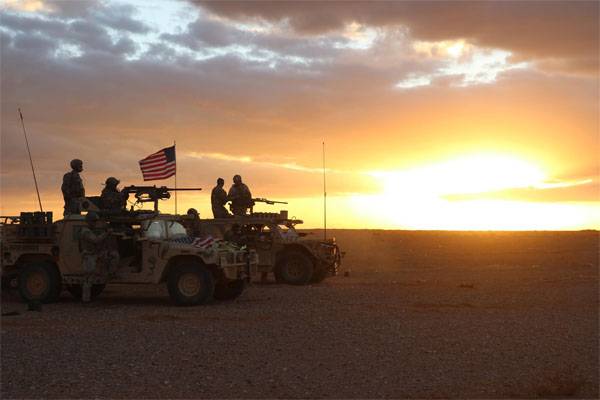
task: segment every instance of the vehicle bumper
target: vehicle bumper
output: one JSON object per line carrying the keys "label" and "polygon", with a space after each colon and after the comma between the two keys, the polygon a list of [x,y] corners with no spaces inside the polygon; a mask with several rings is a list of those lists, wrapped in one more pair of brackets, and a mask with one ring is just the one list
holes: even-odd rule
{"label": "vehicle bumper", "polygon": [[238,280],[242,279],[247,280],[251,280],[259,275],[258,260],[258,254],[253,251],[239,251],[220,256],[220,262],[223,273],[226,279],[231,280]]}
{"label": "vehicle bumper", "polygon": [[333,276],[337,275],[341,266],[342,260],[342,254],[336,244],[327,244],[329,245],[323,246],[323,250],[318,260],[320,266],[327,269],[329,273]]}

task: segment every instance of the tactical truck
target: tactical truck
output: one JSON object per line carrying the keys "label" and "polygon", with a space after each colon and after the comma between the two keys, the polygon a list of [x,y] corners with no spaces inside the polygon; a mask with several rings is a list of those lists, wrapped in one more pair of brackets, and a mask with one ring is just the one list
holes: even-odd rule
{"label": "tactical truck", "polygon": [[[177,305],[194,305],[206,303],[212,299],[221,300],[233,299],[242,293],[246,282],[257,273],[258,258],[256,251],[223,241],[199,241],[188,236],[186,229],[178,222],[179,216],[140,210],[106,218],[104,229],[110,228],[109,247],[118,253],[118,266],[111,274],[105,267],[102,255],[98,264],[98,272],[93,276],[92,297],[98,296],[107,284],[166,284],[171,298]],[[0,224],[1,264],[3,281],[14,280],[24,301],[51,302],[57,300],[63,287],[77,298],[81,298],[84,279],[79,239],[82,228],[87,225],[83,215],[72,215],[52,223],[52,212],[34,212],[11,217],[2,217]]]}
{"label": "tactical truck", "polygon": [[287,210],[279,213],[253,213],[242,216],[232,216],[228,218],[206,219],[200,220],[200,226],[204,233],[238,243],[255,250],[258,254],[259,263],[258,268],[261,275],[273,273],[276,281],[296,285],[302,285],[321,282],[328,276],[336,275],[341,265],[342,254],[334,238],[323,240],[307,237],[306,233],[296,231],[296,226],[304,222],[294,218],[288,218]]}

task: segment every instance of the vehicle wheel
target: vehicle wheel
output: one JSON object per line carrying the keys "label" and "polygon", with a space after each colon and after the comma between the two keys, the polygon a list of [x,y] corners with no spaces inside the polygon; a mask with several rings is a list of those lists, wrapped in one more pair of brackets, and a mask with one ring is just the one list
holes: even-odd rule
{"label": "vehicle wheel", "polygon": [[294,285],[304,285],[309,283],[313,275],[314,267],[312,260],[305,254],[299,251],[291,251],[284,255],[283,259],[278,266],[276,275],[282,282]]}
{"label": "vehicle wheel", "polygon": [[[67,290],[75,299],[80,300],[82,299],[82,285],[68,285],[66,288]],[[95,284],[91,286],[90,295],[90,300],[92,301],[100,295],[104,289],[106,285],[104,284]]]}
{"label": "vehicle wheel", "polygon": [[188,306],[203,304],[211,300],[215,291],[215,284],[213,275],[207,268],[200,264],[183,264],[173,267],[169,272],[167,285],[170,297],[177,305]]}
{"label": "vehicle wheel", "polygon": [[44,303],[50,303],[57,300],[61,291],[61,279],[60,274],[54,265],[46,262],[35,262],[24,265],[21,269],[18,280],[18,287],[20,295],[25,302],[38,301]]}
{"label": "vehicle wheel", "polygon": [[319,283],[323,281],[326,278],[328,274],[328,269],[324,266],[319,266],[321,267],[315,268],[311,281],[311,282],[315,283]]}
{"label": "vehicle wheel", "polygon": [[237,280],[228,282],[217,284],[215,288],[214,294],[214,298],[221,301],[232,300],[240,296],[243,292],[246,286],[246,282],[243,280]]}

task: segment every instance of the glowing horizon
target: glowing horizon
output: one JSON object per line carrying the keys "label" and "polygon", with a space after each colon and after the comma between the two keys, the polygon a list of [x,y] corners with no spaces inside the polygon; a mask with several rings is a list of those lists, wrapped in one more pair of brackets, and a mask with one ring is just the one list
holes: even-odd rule
{"label": "glowing horizon", "polygon": [[[338,195],[328,198],[328,228],[439,230],[565,230],[600,229],[600,206],[592,202],[548,202],[515,200],[510,198],[488,199],[487,195],[515,189],[541,190],[594,184],[599,185],[593,179],[559,182],[555,180],[549,181],[549,176],[538,165],[512,155],[489,153],[477,153],[404,170],[366,172],[361,175],[374,177],[380,181],[381,190],[375,193]],[[322,227],[323,197],[277,198],[288,201],[290,206],[282,206],[290,215],[305,221],[305,227],[313,229]],[[211,218],[209,188],[202,194],[179,192],[179,214],[192,207],[200,211],[202,218]],[[173,213],[174,201],[160,201],[161,212]],[[52,209],[58,219],[63,214],[55,201],[50,201]],[[276,212],[280,209],[258,204],[257,210]],[[147,185],[170,186],[165,181],[153,181],[142,183]],[[222,159],[228,158],[222,154],[211,154],[206,156]],[[248,163],[251,159],[242,157],[239,162]],[[467,199],[460,199],[460,195],[472,195]],[[280,168],[289,168],[285,163]],[[320,172],[316,168],[310,172]]]}

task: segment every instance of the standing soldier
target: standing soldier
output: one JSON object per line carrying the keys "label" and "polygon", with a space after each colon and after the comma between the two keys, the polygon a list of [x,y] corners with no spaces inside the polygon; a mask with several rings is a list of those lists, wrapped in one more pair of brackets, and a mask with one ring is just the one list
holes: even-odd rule
{"label": "standing soldier", "polygon": [[235,175],[233,178],[233,182],[234,182],[229,191],[227,198],[231,203],[231,209],[234,215],[238,216],[242,215],[246,215],[247,209],[252,207],[252,196],[248,186],[242,183],[242,179],[240,175]]}
{"label": "standing soldier", "polygon": [[225,205],[228,201],[228,197],[227,192],[223,189],[224,183],[224,178],[217,178],[217,185],[212,189],[211,196],[211,200],[212,210],[214,218],[225,218],[230,216],[229,212],[226,210]]}
{"label": "standing soldier", "polygon": [[97,225],[99,218],[97,213],[93,212],[88,212],[85,218],[88,226],[81,229],[79,240],[80,250],[82,254],[82,263],[85,279],[82,288],[82,302],[89,302],[91,299],[91,290],[93,277],[97,272],[98,263],[101,257],[108,234],[108,230],[102,230],[100,233]]}
{"label": "standing soldier", "polygon": [[114,177],[108,177],[105,182],[105,187],[102,191],[100,198],[100,208],[105,211],[111,214],[118,214],[122,212],[125,208],[128,194],[120,192],[117,187],[120,181]]}
{"label": "standing soldier", "polygon": [[85,192],[82,179],[81,179],[80,174],[83,170],[83,165],[82,161],[78,159],[74,159],[70,163],[72,170],[63,176],[63,182],[61,188],[65,204],[64,207],[64,216],[81,213],[80,202],[81,198],[85,197]]}

